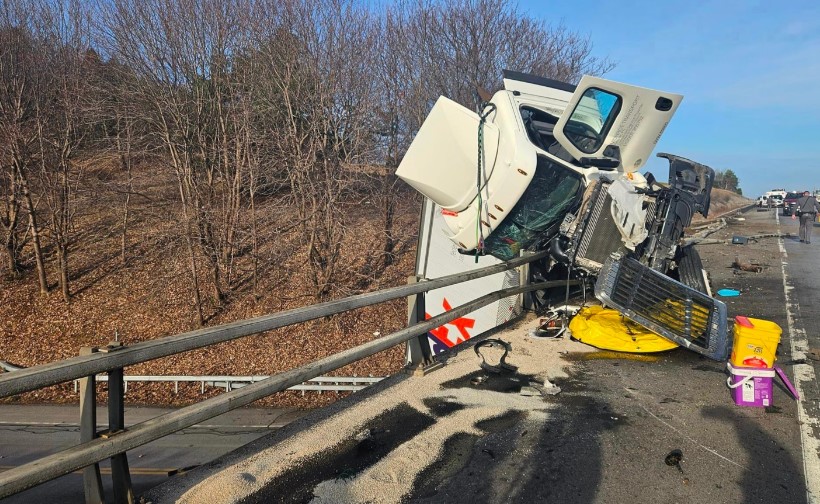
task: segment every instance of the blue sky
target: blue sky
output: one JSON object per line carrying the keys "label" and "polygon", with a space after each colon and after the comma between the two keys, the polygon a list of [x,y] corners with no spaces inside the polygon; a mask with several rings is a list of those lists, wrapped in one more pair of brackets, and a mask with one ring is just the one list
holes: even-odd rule
{"label": "blue sky", "polygon": [[[820,1],[746,1],[730,0],[701,2],[648,0],[608,2],[601,0],[546,2],[523,0],[520,7],[534,16],[591,36],[594,55],[609,58],[618,66],[605,77],[632,84],[683,94],[684,99],[655,152],[669,152],[687,157],[721,170],[731,169],[738,175],[745,196],[755,197],[774,187],[790,189],[820,189],[820,102],[817,98],[820,87]],[[666,179],[666,160],[655,159],[647,166],[661,181]]]}

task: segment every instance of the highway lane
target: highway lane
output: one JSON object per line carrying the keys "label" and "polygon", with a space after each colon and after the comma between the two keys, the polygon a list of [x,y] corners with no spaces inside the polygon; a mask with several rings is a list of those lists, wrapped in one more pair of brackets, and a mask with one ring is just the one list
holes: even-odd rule
{"label": "highway lane", "polygon": [[[820,353],[820,245],[820,230],[816,223],[812,243],[802,243],[794,238],[778,240],[783,260],[782,264],[788,328],[792,335],[790,349],[794,360],[801,363],[795,365],[795,383],[803,399],[800,404],[799,420],[803,450],[803,467],[808,487],[808,498],[810,502],[820,502],[820,419],[820,384],[816,381],[820,373],[820,362],[815,360]],[[793,220],[777,215],[778,228],[796,234],[797,223]]]}
{"label": "highway lane", "polygon": [[[305,413],[301,411],[252,408],[243,408],[153,442],[129,452],[128,457],[135,493],[139,495],[189,468],[208,462],[279,428]],[[77,444],[79,439],[78,406],[16,405],[0,405],[0,471],[21,465]],[[48,482],[0,501],[4,504],[24,504],[34,502],[84,503],[81,473],[77,472]],[[164,413],[165,409],[129,407],[125,410],[127,425],[132,425]],[[106,461],[100,464],[106,498],[110,500],[113,496],[110,475],[110,464]],[[106,418],[105,410],[98,407],[98,419]],[[103,422],[99,429],[103,429],[107,426]]]}

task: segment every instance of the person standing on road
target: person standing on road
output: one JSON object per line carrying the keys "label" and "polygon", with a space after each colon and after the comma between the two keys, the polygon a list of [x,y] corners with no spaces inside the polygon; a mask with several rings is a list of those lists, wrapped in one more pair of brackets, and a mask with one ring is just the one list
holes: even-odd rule
{"label": "person standing on road", "polygon": [[816,219],[817,213],[820,209],[820,206],[814,196],[810,195],[810,191],[804,191],[802,196],[798,198],[796,210],[800,220],[799,236],[802,243],[810,243],[812,233],[813,225]]}

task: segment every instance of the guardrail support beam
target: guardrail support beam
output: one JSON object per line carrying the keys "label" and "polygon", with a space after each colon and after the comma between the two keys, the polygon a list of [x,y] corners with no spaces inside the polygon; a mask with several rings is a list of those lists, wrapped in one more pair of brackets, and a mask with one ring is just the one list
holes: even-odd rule
{"label": "guardrail support beam", "polygon": [[[406,369],[409,373],[422,375],[437,367],[429,343],[427,333],[425,332],[406,342]],[[408,296],[408,326],[412,326],[420,322],[425,320],[425,293],[419,293]],[[409,276],[407,285],[417,283],[419,279],[415,276]]]}
{"label": "guardrail support beam", "polygon": [[[96,386],[95,375],[79,379],[80,397],[80,443],[90,442],[97,437],[96,406]],[[86,504],[104,504],[104,496],[99,464],[95,463],[83,468],[83,481],[85,500]],[[89,355],[98,351],[97,347],[82,347],[79,355]]]}
{"label": "guardrail support beam", "polygon": [[[124,376],[123,368],[117,368],[108,372],[108,401],[109,435],[113,436],[125,430],[124,405],[124,397],[125,393],[123,376]],[[135,500],[126,452],[121,452],[110,458],[111,463],[114,501],[119,504],[134,504]],[[112,342],[101,351],[112,352],[124,348],[120,342]]]}

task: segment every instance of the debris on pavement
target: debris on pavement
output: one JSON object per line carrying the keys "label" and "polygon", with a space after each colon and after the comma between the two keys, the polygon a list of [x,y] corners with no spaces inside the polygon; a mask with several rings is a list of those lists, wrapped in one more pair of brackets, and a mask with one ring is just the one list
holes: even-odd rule
{"label": "debris on pavement", "polygon": [[760,273],[764,269],[762,264],[756,263],[749,263],[741,261],[737,256],[732,264],[733,268],[749,272]]}
{"label": "debris on pavement", "polygon": [[481,376],[476,376],[471,379],[470,382],[473,386],[479,386],[483,384],[490,377],[487,375],[479,375]]}
{"label": "debris on pavement", "polygon": [[665,460],[666,465],[673,467],[677,467],[679,471],[683,472],[681,465],[680,465],[683,459],[683,452],[679,449],[674,449],[666,455]]}
{"label": "debris on pavement", "polygon": [[547,380],[541,385],[543,393],[549,395],[556,395],[561,392],[561,388]]}
{"label": "debris on pavement", "polygon": [[718,291],[717,290],[717,295],[723,297],[736,297],[740,295],[740,291],[733,289],[722,289]]}
{"label": "debris on pavement", "polygon": [[[494,338],[490,338],[477,343],[474,347],[474,351],[481,359],[480,367],[486,371],[489,372],[498,374],[504,372],[513,372],[517,371],[517,367],[507,363],[505,360],[509,352],[512,351],[512,346],[508,343],[502,340]],[[488,364],[484,356],[479,350],[485,347],[491,348],[498,347],[503,348],[504,351],[497,365]]]}

